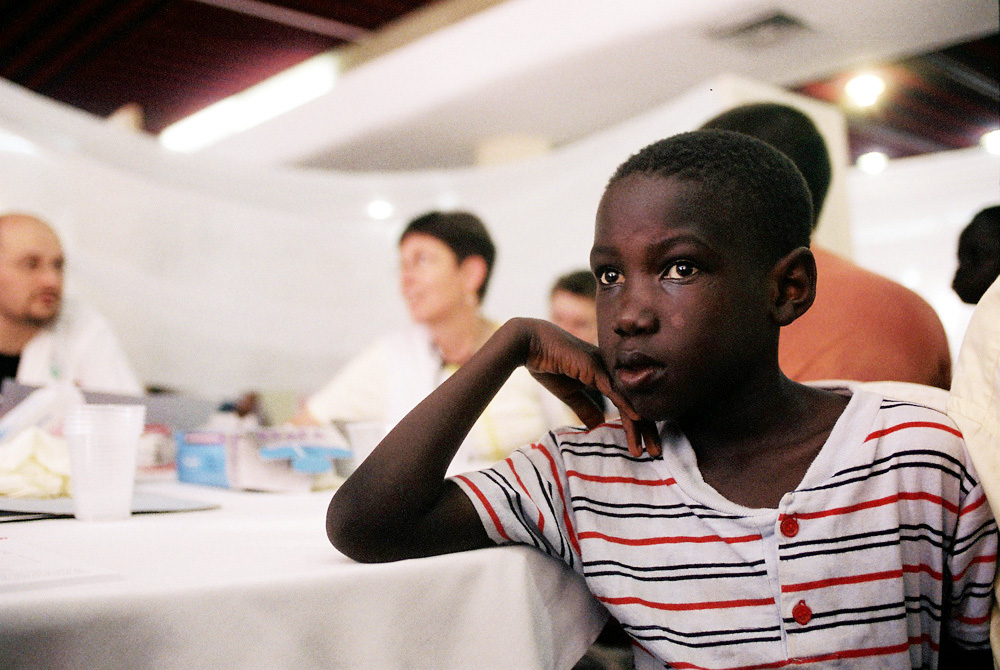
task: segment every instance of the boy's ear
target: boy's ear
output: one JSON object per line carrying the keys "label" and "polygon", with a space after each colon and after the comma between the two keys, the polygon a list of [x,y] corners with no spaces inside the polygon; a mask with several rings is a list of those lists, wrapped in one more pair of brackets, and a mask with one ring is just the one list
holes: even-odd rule
{"label": "boy's ear", "polygon": [[815,298],[817,274],[815,260],[810,250],[805,247],[799,247],[780,259],[773,267],[771,273],[772,295],[772,314],[778,326],[787,326],[809,309]]}
{"label": "boy's ear", "polygon": [[463,279],[463,284],[466,292],[477,296],[479,290],[486,278],[487,272],[487,265],[485,259],[477,255],[469,255],[459,263],[459,270]]}

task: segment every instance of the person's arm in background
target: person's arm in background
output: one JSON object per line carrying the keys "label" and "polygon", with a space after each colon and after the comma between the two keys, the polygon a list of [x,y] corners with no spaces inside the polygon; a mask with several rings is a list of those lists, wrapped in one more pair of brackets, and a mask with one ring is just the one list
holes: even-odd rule
{"label": "person's arm in background", "polygon": [[445,479],[447,467],[477,418],[516,367],[524,365],[553,392],[568,403],[588,426],[596,426],[605,420],[603,414],[581,391],[584,385],[597,387],[621,407],[630,447],[641,450],[640,430],[648,429],[612,386],[595,347],[576,339],[544,320],[515,319],[503,325],[476,354],[402,420],[338,490],[330,504],[327,517],[327,534],[337,550],[361,562],[380,562],[480,548],[492,545],[472,504],[456,484]]}
{"label": "person's arm in background", "polygon": [[294,425],[329,425],[333,421],[382,421],[385,409],[387,390],[386,386],[388,374],[385,347],[382,341],[355,356],[322,388],[311,396],[288,422]]}

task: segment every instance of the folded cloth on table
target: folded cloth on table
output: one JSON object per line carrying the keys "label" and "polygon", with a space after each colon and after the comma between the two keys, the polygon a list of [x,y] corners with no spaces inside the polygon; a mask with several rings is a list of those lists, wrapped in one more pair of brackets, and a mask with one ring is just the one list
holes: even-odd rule
{"label": "folded cloth on table", "polygon": [[56,437],[32,425],[0,445],[0,496],[15,497],[57,497],[69,495],[70,465],[67,443],[63,438]]}

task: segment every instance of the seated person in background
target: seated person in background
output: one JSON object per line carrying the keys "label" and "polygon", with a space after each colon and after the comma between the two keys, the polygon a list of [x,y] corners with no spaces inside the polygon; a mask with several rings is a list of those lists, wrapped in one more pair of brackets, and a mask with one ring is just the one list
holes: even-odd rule
{"label": "seated person in background", "polygon": [[0,214],[0,377],[13,377],[21,384],[41,386],[55,381],[68,380],[85,390],[136,395],[142,395],[142,389],[128,363],[122,349],[106,319],[82,303],[63,301],[64,254],[58,236],[46,223],[34,216],[18,213]]}
{"label": "seated person in background", "polygon": [[[812,246],[819,277],[815,302],[809,312],[782,331],[779,352],[782,370],[790,378],[797,381],[832,379],[867,381],[904,381],[949,389],[951,373],[951,358],[943,325],[933,308],[913,291],[821,248]],[[810,189],[814,208],[813,228],[817,224],[831,179],[831,166],[826,146],[821,134],[807,115],[789,106],[772,103],[759,103],[736,107],[708,121],[702,127],[736,131],[767,142],[787,155],[798,167]]]}
{"label": "seated person in background", "polygon": [[271,425],[270,421],[259,393],[255,391],[247,391],[234,400],[227,400],[221,403],[214,413],[209,417],[205,424],[204,429],[209,430],[219,430],[234,432],[253,430]]}
{"label": "seated person in background", "polygon": [[951,287],[963,301],[969,304],[976,304],[991,285],[1000,275],[1000,205],[985,208],[977,214],[961,233],[958,246],[958,266]]}
{"label": "seated person in background", "polygon": [[[697,131],[654,143],[624,162],[611,178],[598,207],[591,263],[598,282],[599,350],[544,321],[517,318],[506,323],[466,364],[404,418],[335,494],[328,511],[327,532],[336,548],[359,561],[385,561],[513,543],[531,545],[568,563],[633,638],[636,668],[827,667],[838,659],[855,669],[954,668],[969,655],[974,663],[989,658],[987,625],[997,540],[996,526],[956,428],[944,414],[918,405],[893,401],[857,387],[828,391],[792,382],[781,373],[778,360],[779,330],[807,311],[815,296],[816,270],[808,247],[812,215],[807,187],[791,161],[765,143],[730,131]],[[513,371],[524,366],[570,404],[591,428],[551,432],[490,469],[446,479],[446,470],[468,428]],[[579,391],[582,386],[596,386],[620,408],[622,421],[609,424]]]}
{"label": "seated person in background", "polygon": [[588,270],[580,270],[563,275],[556,280],[550,292],[550,321],[562,328],[572,335],[592,344],[597,345],[596,294],[597,285],[593,273]]}
{"label": "seated person in background", "polygon": [[[590,270],[580,270],[563,275],[556,280],[550,292],[550,321],[574,336],[593,345],[597,345],[596,293],[597,287],[596,279]],[[617,415],[612,404],[596,389],[587,388],[583,390],[608,414]]]}
{"label": "seated person in background", "polygon": [[[301,424],[327,424],[335,421],[383,423],[386,432],[430,392],[468,360],[498,327],[483,315],[480,310],[493,267],[496,249],[482,221],[466,212],[432,212],[410,221],[400,237],[400,288],[413,322],[412,327],[382,339],[346,365],[329,384],[308,399],[303,410],[291,422]],[[540,433],[570,421],[569,412],[524,370],[508,379],[471,430],[455,464],[456,470],[481,467],[506,457],[514,449]]]}

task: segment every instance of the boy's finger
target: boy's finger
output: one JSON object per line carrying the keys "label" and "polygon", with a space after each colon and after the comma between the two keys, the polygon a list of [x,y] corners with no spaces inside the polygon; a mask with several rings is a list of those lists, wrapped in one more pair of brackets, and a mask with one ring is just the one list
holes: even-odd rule
{"label": "boy's finger", "polygon": [[640,421],[642,417],[634,410],[630,404],[612,385],[609,378],[604,374],[599,374],[595,376],[595,384],[599,391],[609,399],[617,408],[620,414],[623,418],[627,418],[633,421]]}
{"label": "boy's finger", "polygon": [[570,407],[587,428],[595,428],[605,422],[605,418],[603,410],[596,405],[592,399],[582,392],[580,392],[564,400]]}
{"label": "boy's finger", "polygon": [[637,423],[625,417],[622,417],[622,424],[625,431],[628,449],[630,454],[634,457],[641,457],[643,448],[642,445],[642,438]]}
{"label": "boy's finger", "polygon": [[642,440],[645,445],[647,453],[654,458],[659,458],[662,454],[662,447],[658,431],[656,427],[655,423],[647,421],[640,421],[640,431],[642,435]]}

